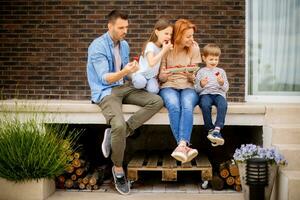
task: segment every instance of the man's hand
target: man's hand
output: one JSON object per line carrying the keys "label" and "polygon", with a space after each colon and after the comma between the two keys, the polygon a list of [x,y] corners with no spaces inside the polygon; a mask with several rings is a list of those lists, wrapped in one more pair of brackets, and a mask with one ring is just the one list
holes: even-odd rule
{"label": "man's hand", "polygon": [[200,85],[202,88],[206,86],[208,83],[208,77],[206,77],[200,81]]}
{"label": "man's hand", "polygon": [[139,66],[138,62],[134,60],[134,61],[127,64],[123,69],[124,70],[128,73],[127,74],[133,73],[139,70]]}

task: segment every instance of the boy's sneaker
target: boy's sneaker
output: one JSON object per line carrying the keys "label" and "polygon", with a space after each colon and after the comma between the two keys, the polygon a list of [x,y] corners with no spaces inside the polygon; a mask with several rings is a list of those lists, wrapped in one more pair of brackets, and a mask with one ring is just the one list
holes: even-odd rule
{"label": "boy's sneaker", "polygon": [[105,128],[104,136],[101,147],[102,147],[102,152],[105,158],[108,158],[110,154],[111,148],[111,128],[107,128],[106,130]]}
{"label": "boy's sneaker", "polygon": [[215,129],[210,129],[208,132],[208,134],[212,134],[214,130]]}
{"label": "boy's sneaker", "polygon": [[190,162],[192,160],[198,155],[198,151],[195,149],[188,147],[186,147],[187,153],[187,158],[186,162]]}
{"label": "boy's sneaker", "polygon": [[223,145],[224,144],[224,140],[221,134],[218,130],[213,130],[212,132],[208,134],[207,138],[212,142],[212,146],[214,146],[214,147],[219,145]]}
{"label": "boy's sneaker", "polygon": [[130,185],[125,176],[125,174],[117,175],[114,170],[114,167],[112,167],[112,172],[114,180],[114,184],[117,191],[121,194],[126,195],[130,193]]}
{"label": "boy's sneaker", "polygon": [[177,146],[177,148],[172,152],[171,156],[177,160],[182,162],[184,162],[182,163],[187,162],[187,151],[185,146]]}

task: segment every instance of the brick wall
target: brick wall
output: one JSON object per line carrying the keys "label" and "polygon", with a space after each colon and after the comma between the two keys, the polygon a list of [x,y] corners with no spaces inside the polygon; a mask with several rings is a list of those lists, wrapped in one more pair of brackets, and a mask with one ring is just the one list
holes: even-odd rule
{"label": "brick wall", "polygon": [[87,48],[91,41],[106,31],[107,22],[105,17],[110,10],[115,9],[127,10],[130,15],[130,25],[127,39],[131,47],[131,56],[139,52],[144,41],[148,38],[156,20],[161,16],[170,16],[174,19],[185,18],[192,20],[198,29],[194,36],[201,49],[206,43],[213,42],[220,44],[223,53],[220,65],[226,70],[229,78],[230,88],[228,95],[229,101],[244,101],[245,73],[245,0],[197,0],[129,1],[52,0],[19,1],[15,0],[1,1],[0,16],[0,87],[5,98],[36,99],[89,99],[90,93],[86,77],[86,70]]}

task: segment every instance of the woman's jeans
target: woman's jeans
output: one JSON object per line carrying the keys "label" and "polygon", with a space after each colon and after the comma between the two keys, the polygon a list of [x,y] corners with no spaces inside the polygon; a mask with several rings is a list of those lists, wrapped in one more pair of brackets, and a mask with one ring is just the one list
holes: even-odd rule
{"label": "woman's jeans", "polygon": [[190,141],[193,124],[193,111],[199,100],[199,97],[195,90],[190,88],[184,89],[162,88],[159,93],[163,100],[166,108],[168,109],[170,124],[172,132],[178,144],[182,140],[189,143]]}
{"label": "woman's jeans", "polygon": [[[227,111],[227,102],[225,98],[221,95],[217,94],[206,94],[204,95],[200,95],[200,98],[199,105],[202,111],[203,118],[204,122],[204,126],[206,130],[210,130],[216,128],[214,127],[219,127],[222,129],[224,126],[226,113]],[[212,105],[215,105],[217,109],[217,116],[215,124],[213,126],[211,113]]]}

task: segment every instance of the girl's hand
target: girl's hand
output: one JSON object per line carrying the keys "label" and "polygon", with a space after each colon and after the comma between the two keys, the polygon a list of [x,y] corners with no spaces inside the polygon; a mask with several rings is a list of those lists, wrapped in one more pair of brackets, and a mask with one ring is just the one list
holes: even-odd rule
{"label": "girl's hand", "polygon": [[171,41],[164,41],[162,45],[162,49],[165,53],[166,52],[173,49],[173,43],[172,45]]}

